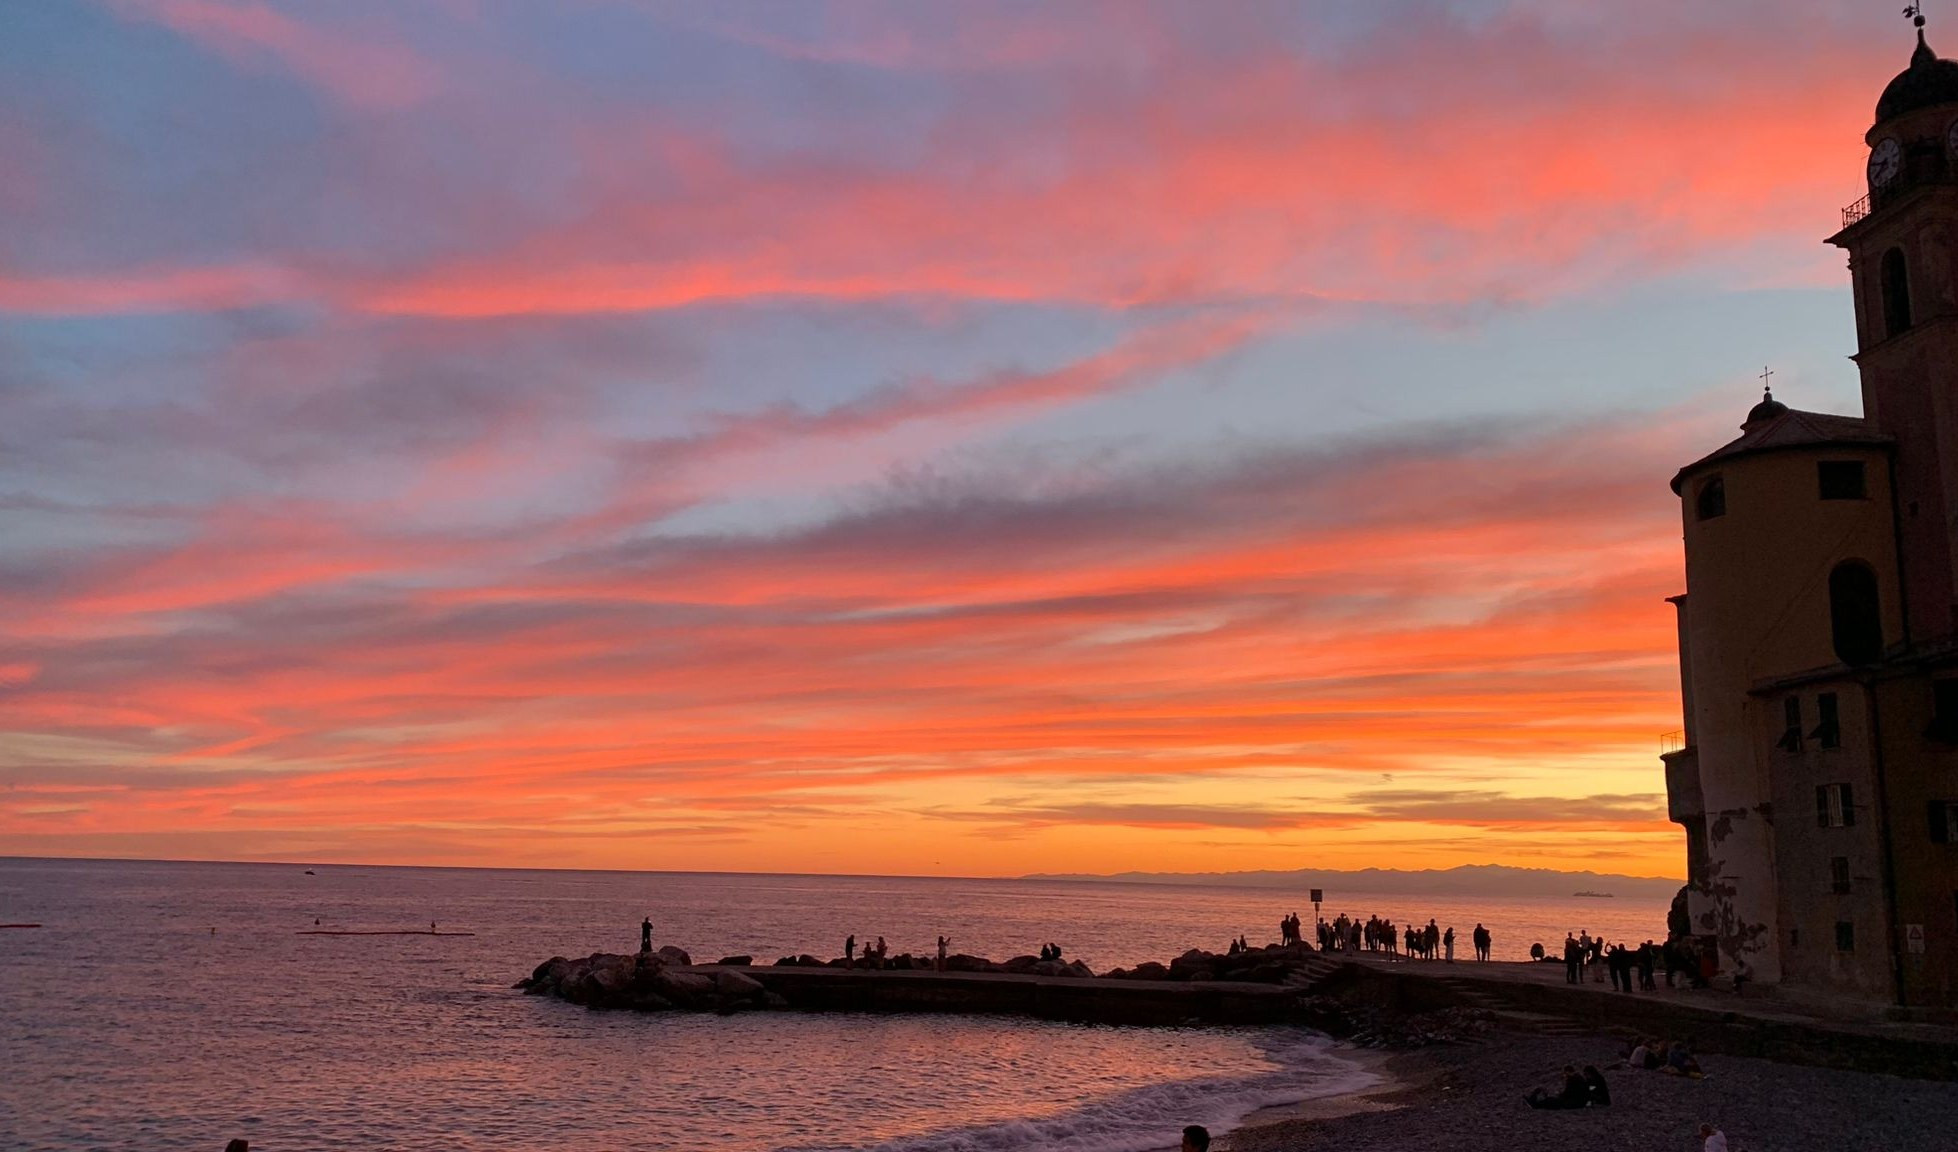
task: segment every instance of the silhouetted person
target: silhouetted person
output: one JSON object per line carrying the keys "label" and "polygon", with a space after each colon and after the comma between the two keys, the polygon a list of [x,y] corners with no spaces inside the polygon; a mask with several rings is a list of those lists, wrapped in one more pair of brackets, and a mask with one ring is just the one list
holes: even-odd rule
{"label": "silhouetted person", "polygon": [[1555,1095],[1551,1095],[1541,1088],[1532,1089],[1525,1099],[1532,1108],[1560,1110],[1585,1108],[1589,1099],[1589,1087],[1574,1065],[1565,1065],[1563,1072],[1563,1083],[1561,1091]]}
{"label": "silhouetted person", "polygon": [[1492,940],[1491,933],[1479,922],[1473,932],[1472,937],[1477,961],[1484,962],[1489,961]]}
{"label": "silhouetted person", "polygon": [[1454,929],[1450,926],[1444,933],[1442,937],[1445,955],[1445,962],[1452,964],[1454,959],[1455,935]]}
{"label": "silhouetted person", "polygon": [[250,1147],[249,1142],[243,1139],[232,1139],[226,1144],[225,1152],[249,1152]]}
{"label": "silhouetted person", "polygon": [[946,970],[947,949],[950,941],[948,937],[940,935],[937,942],[936,970],[941,973]]}
{"label": "silhouetted person", "polygon": [[1605,1080],[1598,1069],[1593,1065],[1585,1065],[1581,1074],[1587,1089],[1587,1104],[1592,1107],[1603,1107],[1610,1105],[1610,1093]]}
{"label": "silhouetted person", "polygon": [[845,965],[846,969],[853,967],[856,942],[853,934],[846,937],[845,954]]}
{"label": "silhouetted person", "polygon": [[640,952],[645,953],[650,953],[652,949],[652,927],[649,916],[642,920],[641,931],[641,939]]}
{"label": "silhouetted person", "polygon": [[1581,982],[1581,966],[1583,951],[1578,941],[1567,933],[1564,951],[1567,983],[1576,984]]}
{"label": "silhouetted person", "polygon": [[1198,1125],[1190,1125],[1183,1130],[1180,1152],[1207,1152],[1210,1147],[1210,1135],[1205,1127]]}

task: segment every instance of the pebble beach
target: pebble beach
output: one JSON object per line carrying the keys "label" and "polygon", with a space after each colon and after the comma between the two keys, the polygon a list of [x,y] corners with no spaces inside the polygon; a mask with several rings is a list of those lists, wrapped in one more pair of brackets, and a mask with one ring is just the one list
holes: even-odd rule
{"label": "pebble beach", "polygon": [[[1263,1117],[1218,1142],[1226,1152],[1609,1152],[1699,1152],[1698,1127],[1710,1121],[1727,1134],[1733,1152],[1943,1152],[1958,1148],[1958,1083],[1927,1081],[1718,1055],[1700,1056],[1707,1078],[1692,1080],[1620,1067],[1624,1044],[1613,1037],[1549,1037],[1497,1032],[1473,1042],[1395,1054],[1379,1065],[1393,1085],[1349,1103],[1355,1110],[1339,1116]],[[1532,1086],[1554,1087],[1563,1064],[1597,1064],[1613,1093],[1610,1107],[1571,1111],[1533,1111],[1522,1098]]]}

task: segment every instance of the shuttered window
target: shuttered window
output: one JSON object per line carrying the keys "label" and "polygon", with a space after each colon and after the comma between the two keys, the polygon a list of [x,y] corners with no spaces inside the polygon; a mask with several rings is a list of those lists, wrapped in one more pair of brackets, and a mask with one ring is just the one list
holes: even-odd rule
{"label": "shuttered window", "polygon": [[1811,734],[1824,749],[1832,749],[1841,747],[1841,738],[1838,695],[1834,693],[1821,693],[1817,699],[1819,718],[1818,726]]}
{"label": "shuttered window", "polygon": [[1818,786],[1816,792],[1818,827],[1854,827],[1855,821],[1852,785],[1841,783]]}

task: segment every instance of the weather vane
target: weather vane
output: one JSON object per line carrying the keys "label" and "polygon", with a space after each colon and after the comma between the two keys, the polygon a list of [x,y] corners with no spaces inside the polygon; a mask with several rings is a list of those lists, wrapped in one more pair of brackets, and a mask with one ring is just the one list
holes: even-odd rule
{"label": "weather vane", "polygon": [[1905,7],[1902,14],[1911,19],[1914,26],[1921,29],[1925,26],[1926,21],[1922,11],[1922,3],[1914,3]]}

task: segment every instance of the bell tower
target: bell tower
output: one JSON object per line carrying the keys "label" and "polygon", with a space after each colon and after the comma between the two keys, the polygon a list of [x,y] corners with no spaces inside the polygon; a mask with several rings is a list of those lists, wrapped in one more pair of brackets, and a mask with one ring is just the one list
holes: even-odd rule
{"label": "bell tower", "polygon": [[1895,496],[1908,640],[1920,643],[1958,636],[1958,403],[1958,62],[1939,58],[1926,42],[1923,17],[1914,5],[1906,11],[1917,27],[1917,43],[1909,64],[1882,92],[1868,133],[1867,196],[1843,211],[1843,227],[1829,242],[1848,251],[1855,304],[1864,416],[1872,428],[1895,439]]}

